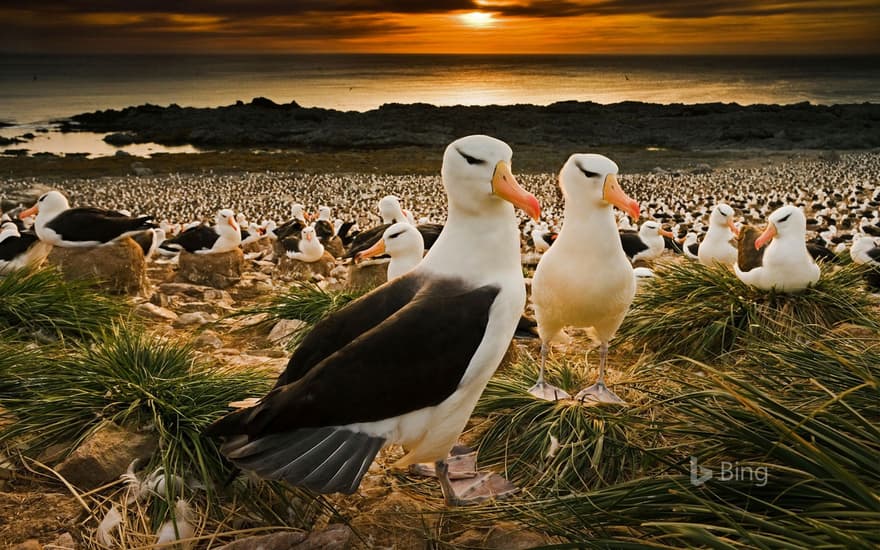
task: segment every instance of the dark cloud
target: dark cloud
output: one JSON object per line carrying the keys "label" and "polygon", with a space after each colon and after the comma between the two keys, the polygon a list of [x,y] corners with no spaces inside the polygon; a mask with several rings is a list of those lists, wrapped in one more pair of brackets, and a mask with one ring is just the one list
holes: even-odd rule
{"label": "dark cloud", "polygon": [[294,16],[308,14],[388,14],[444,13],[453,11],[490,10],[502,15],[538,17],[568,17],[584,15],[646,15],[664,18],[706,18],[720,16],[750,16],[815,13],[880,12],[880,5],[874,0],[804,0],[798,1],[776,0],[665,0],[524,0],[512,3],[503,2],[495,6],[487,6],[474,0],[435,0],[431,2],[418,2],[407,0],[192,0],[185,1],[161,0],[54,0],[4,0],[3,9],[14,9],[51,14],[117,13],[210,15],[223,17],[234,16],[248,18],[270,16]]}

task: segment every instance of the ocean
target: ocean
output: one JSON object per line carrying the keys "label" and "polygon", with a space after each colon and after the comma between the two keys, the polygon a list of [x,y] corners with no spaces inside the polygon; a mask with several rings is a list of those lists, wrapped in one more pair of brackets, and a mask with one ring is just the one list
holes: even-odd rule
{"label": "ocean", "polygon": [[[831,57],[719,56],[460,55],[84,55],[0,55],[0,122],[15,124],[0,131],[7,138],[78,113],[144,104],[212,107],[263,96],[281,104],[294,101],[304,106],[363,111],[388,103],[428,103],[436,105],[545,104],[567,100],[591,101],[604,104],[628,101],[675,103],[735,102],[741,104],[788,104],[806,101],[817,104],[880,102],[880,56]],[[75,150],[86,136],[79,136],[70,146]],[[60,136],[45,136],[54,140],[59,143]],[[69,147],[54,152],[71,152]]]}

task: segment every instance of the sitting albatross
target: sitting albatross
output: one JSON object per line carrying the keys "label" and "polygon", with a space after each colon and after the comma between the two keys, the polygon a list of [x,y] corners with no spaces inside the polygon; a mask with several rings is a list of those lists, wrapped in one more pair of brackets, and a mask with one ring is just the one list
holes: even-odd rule
{"label": "sitting albatross", "polygon": [[602,402],[623,402],[604,385],[604,372],[609,341],[622,322],[635,294],[636,284],[633,270],[619,237],[612,208],[616,206],[637,220],[639,216],[639,204],[624,193],[617,181],[618,166],[605,156],[594,154],[575,154],[570,157],[560,172],[559,181],[565,201],[563,226],[554,244],[542,257],[535,271],[532,287],[532,296],[541,342],[541,366],[537,382],[529,392],[538,397],[550,400],[570,397],[563,390],[546,384],[543,378],[545,364],[551,342],[565,326],[593,327],[600,340],[600,360],[598,381],[575,397]]}
{"label": "sitting albatross", "polygon": [[424,253],[424,242],[421,234],[416,227],[407,222],[399,222],[388,227],[379,241],[367,250],[358,253],[355,257],[356,262],[387,253],[391,258],[387,268],[387,280],[391,280],[412,270],[422,261]]}
{"label": "sitting albatross", "polygon": [[32,207],[20,213],[19,217],[23,220],[35,214],[34,230],[39,239],[54,246],[65,247],[89,247],[102,245],[153,227],[150,216],[130,217],[115,211],[89,207],[70,208],[67,198],[59,192],[53,190],[42,195]]}
{"label": "sitting albatross", "polygon": [[754,243],[754,247],[759,250],[769,242],[762,256],[761,266],[744,272],[738,264],[734,264],[735,273],[740,280],[747,284],[763,290],[775,290],[781,292],[794,292],[802,290],[817,282],[820,277],[820,269],[807,250],[805,238],[806,230],[806,218],[801,209],[795,206],[787,205],[776,210],[769,216],[767,227]]}
{"label": "sitting albatross", "polygon": [[448,197],[448,222],[431,251],[415,269],[377,288],[318,323],[294,353],[274,389],[255,406],[228,414],[211,425],[206,433],[225,438],[221,450],[236,465],[265,478],[281,480],[322,493],[353,493],[379,450],[388,444],[401,444],[407,453],[395,466],[434,461],[445,500],[450,505],[468,503],[454,492],[445,459],[462,431],[482,391],[507,350],[524,307],[526,296],[520,260],[518,224],[514,204],[536,219],[541,214],[537,198],[523,190],[510,172],[511,148],[492,137],[475,135],[452,142],[445,151],[441,175]]}

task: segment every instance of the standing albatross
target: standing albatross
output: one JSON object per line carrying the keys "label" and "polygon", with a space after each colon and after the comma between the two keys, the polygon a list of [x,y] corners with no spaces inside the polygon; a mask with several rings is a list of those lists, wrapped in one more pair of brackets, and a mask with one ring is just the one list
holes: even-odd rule
{"label": "standing albatross", "polygon": [[495,138],[476,135],[455,140],[445,151],[441,174],[448,198],[448,223],[429,253],[416,269],[379,287],[318,323],[294,353],[274,389],[255,406],[231,413],[209,426],[207,434],[224,437],[222,452],[238,466],[265,478],[281,480],[322,493],[353,493],[379,450],[389,444],[401,444],[407,452],[394,466],[434,462],[446,503],[452,505],[469,503],[454,492],[445,460],[463,429],[477,401],[508,347],[524,307],[526,296],[520,260],[518,224],[514,204],[536,219],[541,212],[537,198],[523,190],[510,172],[511,148]]}
{"label": "standing albatross", "polygon": [[604,385],[604,372],[609,341],[622,323],[636,290],[634,273],[619,237],[612,206],[617,206],[635,220],[639,218],[639,204],[624,193],[617,180],[618,167],[612,160],[598,154],[575,154],[570,157],[560,172],[559,181],[565,201],[563,226],[554,244],[542,257],[535,271],[532,287],[532,296],[541,342],[541,366],[537,382],[530,392],[537,397],[550,400],[570,397],[566,392],[544,382],[544,368],[551,342],[565,326],[593,327],[600,341],[600,360],[598,381],[575,397],[602,402],[623,402]]}

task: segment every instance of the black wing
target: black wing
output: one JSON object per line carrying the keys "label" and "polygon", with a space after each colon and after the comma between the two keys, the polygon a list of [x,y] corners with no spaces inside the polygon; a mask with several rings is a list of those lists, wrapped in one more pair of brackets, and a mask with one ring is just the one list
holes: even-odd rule
{"label": "black wing", "polygon": [[299,252],[299,244],[300,240],[299,236],[289,236],[281,240],[281,243],[286,252],[295,252],[293,253]]}
{"label": "black wing", "polygon": [[295,218],[282,224],[274,230],[277,237],[280,239],[290,236],[294,236],[299,237],[300,233],[305,226],[301,221]]}
{"label": "black wing", "polygon": [[421,224],[416,226],[416,227],[423,237],[424,245],[425,250],[429,250],[437,239],[444,228],[444,224],[431,223],[426,224]]}
{"label": "black wing", "polygon": [[156,226],[151,222],[152,216],[132,217],[125,216],[117,212],[88,207],[74,208],[62,212],[46,224],[46,227],[54,231],[64,240],[85,242],[89,241],[108,242],[125,233],[152,228]]}
{"label": "black wing", "polygon": [[200,250],[206,250],[212,248],[219,236],[213,227],[201,224],[184,231],[175,237],[166,241],[162,244],[162,248],[170,249],[181,248],[191,253]]}
{"label": "black wing", "polygon": [[17,236],[10,236],[0,242],[0,261],[11,261],[26,251],[39,240],[35,234],[30,232],[25,232]]}
{"label": "black wing", "polygon": [[[458,280],[432,281],[422,287],[408,304],[321,361],[298,380],[275,388],[255,407],[232,413],[214,423],[208,430],[211,435],[228,436],[246,434],[252,439],[303,428],[335,427],[390,418],[440,403],[455,391],[475,351],[483,339],[491,307],[499,291],[497,287],[487,286],[466,290]],[[344,308],[329,319],[344,326],[346,317],[351,317],[357,308]]]}
{"label": "black wing", "polygon": [[151,248],[156,237],[154,232],[149,230],[141,232],[130,236],[135,242],[142,250],[145,257],[149,252]]}
{"label": "black wing", "polygon": [[626,255],[631,259],[636,255],[641,252],[648,249],[648,246],[644,243],[636,232],[628,231],[619,231],[620,240]]}
{"label": "black wing", "polygon": [[358,233],[351,242],[351,243],[343,258],[352,258],[359,253],[368,249],[381,239],[384,232],[391,224],[383,224]]}
{"label": "black wing", "polygon": [[814,243],[807,243],[806,245],[808,251],[815,261],[822,260],[829,263],[838,263],[839,259],[836,254],[825,246],[818,245]]}
{"label": "black wing", "polygon": [[325,220],[317,220],[314,225],[316,234],[322,242],[326,242],[326,240],[334,236],[335,232],[332,224]]}
{"label": "black wing", "polygon": [[354,238],[358,233],[349,236],[349,232],[356,223],[355,221],[345,221],[341,226],[337,234],[340,238],[344,246],[348,246]]}

